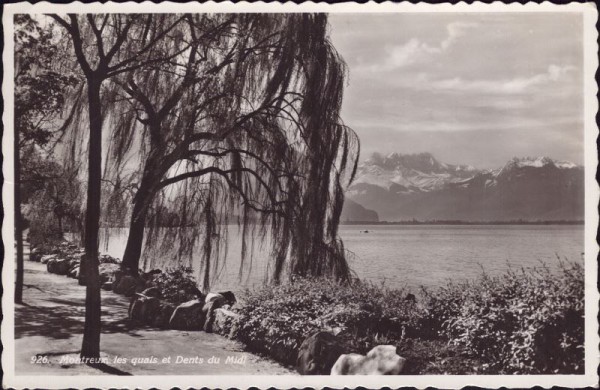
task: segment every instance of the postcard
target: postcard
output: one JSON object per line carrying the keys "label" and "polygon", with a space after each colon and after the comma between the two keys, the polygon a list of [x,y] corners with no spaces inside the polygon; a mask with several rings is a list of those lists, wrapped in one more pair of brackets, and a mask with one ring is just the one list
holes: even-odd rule
{"label": "postcard", "polygon": [[15,388],[187,388],[414,387],[419,388],[597,386],[600,357],[598,330],[597,242],[599,190],[597,180],[597,9],[593,3],[549,4],[419,4],[136,3],[43,4],[13,3],[4,6],[3,156],[4,241],[2,344],[3,386]]}

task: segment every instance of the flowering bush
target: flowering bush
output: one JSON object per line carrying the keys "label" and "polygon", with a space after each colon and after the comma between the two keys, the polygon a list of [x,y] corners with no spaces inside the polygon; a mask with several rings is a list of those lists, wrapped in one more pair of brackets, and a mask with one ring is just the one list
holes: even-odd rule
{"label": "flowering bush", "polygon": [[536,373],[540,374],[563,373],[583,373],[584,303],[584,268],[578,263],[561,263],[559,273],[555,274],[545,267],[530,271],[510,271],[499,277],[483,276],[480,280],[464,283],[450,284],[440,289],[424,292],[428,305],[428,316],[438,324],[440,333],[449,339],[451,343],[465,347],[471,354],[479,356],[488,363],[489,370],[500,373]]}
{"label": "flowering bush", "polygon": [[180,267],[168,269],[165,271],[154,276],[152,284],[160,290],[164,299],[176,305],[194,299],[198,296],[198,290],[196,281],[192,274],[192,268],[183,266],[178,266]]}

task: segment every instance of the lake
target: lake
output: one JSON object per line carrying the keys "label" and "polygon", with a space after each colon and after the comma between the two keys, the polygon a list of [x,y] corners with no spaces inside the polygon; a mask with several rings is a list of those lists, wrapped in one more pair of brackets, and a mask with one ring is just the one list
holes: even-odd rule
{"label": "lake", "polygon": [[[340,234],[347,250],[351,252],[348,258],[351,267],[358,277],[377,283],[384,283],[389,287],[406,287],[415,292],[420,285],[435,287],[450,279],[455,281],[478,277],[484,272],[491,275],[505,272],[509,267],[520,268],[538,267],[544,262],[550,269],[556,269],[558,263],[557,256],[574,261],[583,262],[584,226],[488,225],[484,226],[444,225],[393,226],[373,225],[341,225]],[[268,271],[268,243],[257,243],[253,255],[250,270],[245,269],[243,279],[239,280],[240,252],[241,243],[237,236],[237,227],[231,227],[226,262],[221,267],[213,284],[215,289],[226,289],[237,290],[262,284]],[[127,229],[101,230],[101,252],[121,258],[125,247]],[[158,256],[148,260],[147,268],[163,268],[177,265],[169,256]],[[190,265],[198,271],[199,256],[195,256]]]}

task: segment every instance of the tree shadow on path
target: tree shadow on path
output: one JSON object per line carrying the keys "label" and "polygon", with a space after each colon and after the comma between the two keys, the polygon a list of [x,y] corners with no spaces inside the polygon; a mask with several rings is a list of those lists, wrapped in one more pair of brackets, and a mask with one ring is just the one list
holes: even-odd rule
{"label": "tree shadow on path", "polygon": [[[55,339],[67,339],[83,333],[85,318],[85,288],[77,285],[71,280],[66,280],[61,277],[30,269],[26,269],[27,276],[32,283],[26,291],[23,304],[15,305],[15,339],[36,336],[40,336]],[[103,292],[101,316],[102,320],[102,333],[126,333],[135,337],[140,337],[136,332],[136,327],[128,319],[129,299],[116,295],[111,292]]]}
{"label": "tree shadow on path", "polygon": [[[83,334],[85,314],[85,306],[58,304],[51,306],[43,306],[21,305],[15,309],[15,339],[33,336],[41,336],[56,339],[67,339],[75,335]],[[135,337],[140,337],[136,333],[137,327],[127,319],[127,311],[122,312],[119,316],[115,316],[111,310],[103,305],[102,316],[102,333],[128,333]]]}
{"label": "tree shadow on path", "polygon": [[134,374],[129,373],[103,363],[95,363],[93,364],[89,364],[87,365],[91,367],[99,370],[107,374],[114,375],[127,376],[131,376]]}

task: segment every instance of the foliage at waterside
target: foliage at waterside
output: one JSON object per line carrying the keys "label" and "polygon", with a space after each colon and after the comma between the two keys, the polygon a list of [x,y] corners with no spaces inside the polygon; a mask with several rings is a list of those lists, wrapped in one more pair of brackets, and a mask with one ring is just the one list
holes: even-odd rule
{"label": "foliage at waterside", "polygon": [[502,374],[506,373],[527,374],[583,373],[584,301],[583,268],[579,263],[560,263],[559,272],[552,272],[544,267],[529,271],[512,271],[497,277],[482,275],[479,279],[461,283],[449,283],[438,289],[422,291],[415,302],[407,298],[406,291],[389,289],[357,281],[349,285],[342,285],[327,279],[296,279],[294,283],[247,292],[243,303],[237,310],[240,316],[236,325],[236,337],[255,350],[264,352],[290,365],[295,361],[298,349],[305,337],[317,330],[328,330],[338,334],[350,350],[363,353],[378,344],[396,344],[411,363],[410,373],[441,373],[458,374],[475,373]]}
{"label": "foliage at waterside", "polygon": [[295,362],[297,351],[305,337],[316,330],[323,329],[332,331],[345,340],[354,350],[367,351],[375,342],[380,344],[387,339],[401,340],[404,332],[416,330],[419,307],[405,300],[403,291],[385,289],[357,281],[347,285],[342,285],[330,279],[321,278],[316,280],[296,279],[293,283],[246,292],[243,304],[239,310],[241,315],[237,331],[237,337],[248,345],[256,347],[288,363]]}
{"label": "foliage at waterside", "polygon": [[428,316],[437,320],[440,334],[446,336],[452,344],[464,347],[469,353],[479,356],[489,364],[489,369],[499,373],[545,374],[582,372],[584,352],[584,270],[580,263],[559,262],[559,273],[552,273],[545,265],[532,271],[511,270],[499,277],[484,275],[479,280],[463,283],[450,283],[436,290],[425,291],[424,295],[428,305]]}
{"label": "foliage at waterside", "polygon": [[162,298],[174,304],[179,304],[196,298],[198,290],[197,287],[197,282],[193,275],[193,270],[191,267],[179,266],[174,268],[168,269],[160,273],[153,278],[153,285],[161,291]]}

